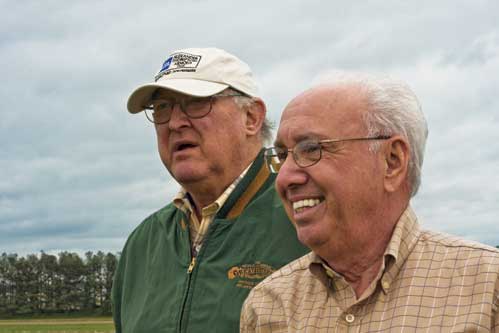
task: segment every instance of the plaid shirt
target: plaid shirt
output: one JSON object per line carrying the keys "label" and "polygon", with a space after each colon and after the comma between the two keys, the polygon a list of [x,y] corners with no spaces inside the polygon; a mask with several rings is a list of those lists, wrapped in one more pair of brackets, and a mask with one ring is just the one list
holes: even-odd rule
{"label": "plaid shirt", "polygon": [[189,217],[189,227],[191,244],[191,248],[193,256],[197,256],[202,245],[204,238],[209,226],[220,209],[241,180],[242,180],[251,166],[251,163],[218,198],[211,204],[201,209],[201,222],[197,217],[190,199],[188,193],[182,188],[173,200],[174,205]]}
{"label": "plaid shirt", "polygon": [[492,332],[499,331],[499,250],[485,245],[438,233],[420,230],[416,218],[410,206],[399,220],[384,255],[384,260],[377,278],[358,300],[353,289],[342,276],[327,267],[317,255],[311,253],[289,264],[273,274],[253,289],[244,304],[241,316],[241,332]]}

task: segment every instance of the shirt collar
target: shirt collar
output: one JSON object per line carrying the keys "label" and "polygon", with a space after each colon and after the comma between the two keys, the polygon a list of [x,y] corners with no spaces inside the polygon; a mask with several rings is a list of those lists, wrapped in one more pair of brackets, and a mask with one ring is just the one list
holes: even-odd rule
{"label": "shirt collar", "polygon": [[382,287],[385,292],[386,293],[394,280],[397,276],[416,244],[421,234],[416,215],[410,206],[408,206],[400,218],[394,229],[391,239],[384,253],[384,270]]}
{"label": "shirt collar", "polygon": [[[251,163],[224,191],[214,202],[205,207],[203,207],[201,211],[203,216],[213,215],[217,213],[226,201],[239,182],[243,179],[253,163]],[[182,187],[175,196],[173,200],[173,204],[184,213],[188,213],[192,214],[194,211],[194,205],[190,196],[188,192]]]}

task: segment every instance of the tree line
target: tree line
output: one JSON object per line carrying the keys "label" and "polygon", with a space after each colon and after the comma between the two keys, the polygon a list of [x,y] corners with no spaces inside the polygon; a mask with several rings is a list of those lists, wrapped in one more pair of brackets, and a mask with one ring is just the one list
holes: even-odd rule
{"label": "tree line", "polygon": [[77,313],[88,315],[111,315],[111,295],[112,281],[120,254],[104,253],[99,250],[96,254],[88,251],[82,259],[77,253],[61,252],[56,256],[42,252],[38,255],[31,254],[21,258],[16,254],[9,254],[3,253],[0,258],[0,318],[19,316]]}
{"label": "tree line", "polygon": [[31,254],[21,258],[16,254],[2,254],[0,260],[0,317],[24,316],[54,314],[81,313],[87,315],[111,315],[111,290],[113,276],[117,265],[118,255],[100,252],[87,252],[83,259],[77,253],[61,252],[56,256],[42,252],[38,255]]}

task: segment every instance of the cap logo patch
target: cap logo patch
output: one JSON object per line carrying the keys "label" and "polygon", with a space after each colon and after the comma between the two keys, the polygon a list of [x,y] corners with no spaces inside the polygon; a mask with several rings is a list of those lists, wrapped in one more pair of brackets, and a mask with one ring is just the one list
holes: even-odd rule
{"label": "cap logo patch", "polygon": [[171,55],[163,64],[161,69],[159,73],[155,77],[156,81],[163,76],[178,72],[195,72],[201,59],[201,56],[182,52],[180,52]]}

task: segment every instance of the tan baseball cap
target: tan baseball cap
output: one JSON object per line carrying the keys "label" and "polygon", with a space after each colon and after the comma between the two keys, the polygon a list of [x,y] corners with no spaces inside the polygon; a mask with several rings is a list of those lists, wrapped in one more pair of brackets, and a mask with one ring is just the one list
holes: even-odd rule
{"label": "tan baseball cap", "polygon": [[252,75],[251,70],[247,64],[228,52],[215,48],[188,48],[175,51],[167,57],[159,72],[155,77],[155,82],[142,85],[132,92],[128,100],[127,106],[129,113],[137,113],[143,111],[145,106],[149,105],[152,95],[158,88],[162,88],[187,95],[198,97],[205,97],[214,95],[230,87],[250,96],[257,97],[257,87]]}

